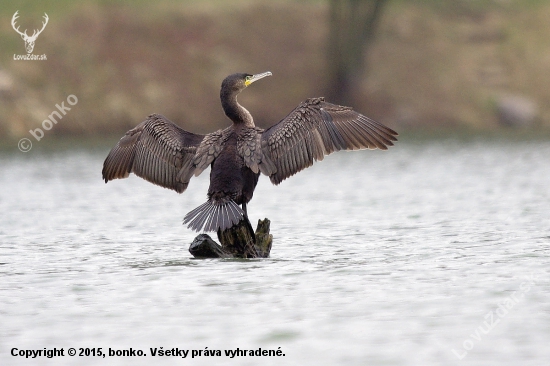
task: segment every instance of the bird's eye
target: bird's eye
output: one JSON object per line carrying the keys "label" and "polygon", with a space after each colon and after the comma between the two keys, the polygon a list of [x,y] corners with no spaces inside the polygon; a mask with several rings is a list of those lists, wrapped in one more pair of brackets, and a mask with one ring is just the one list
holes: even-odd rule
{"label": "bird's eye", "polygon": [[251,78],[251,76],[246,76],[245,79],[247,81],[249,81]]}

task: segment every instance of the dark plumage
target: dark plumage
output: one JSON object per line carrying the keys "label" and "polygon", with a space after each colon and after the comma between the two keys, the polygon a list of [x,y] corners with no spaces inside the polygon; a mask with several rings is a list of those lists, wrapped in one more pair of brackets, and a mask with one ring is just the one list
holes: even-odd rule
{"label": "dark plumage", "polygon": [[221,103],[225,113],[233,122],[231,126],[206,135],[199,135],[185,131],[161,115],[154,114],[125,134],[105,159],[102,173],[105,182],[119,178],[125,178],[132,172],[150,182],[182,193],[187,187],[192,176],[197,176],[211,165],[210,182],[207,202],[191,211],[185,216],[184,221],[192,229],[209,231],[224,230],[236,224],[246,215],[246,205],[252,198],[260,173],[269,176],[272,183],[276,185],[285,179],[310,166],[317,160],[322,160],[324,156],[339,150],[386,149],[396,141],[397,132],[347,107],[326,103],[323,98],[311,98],[303,102],[281,121],[266,130],[256,127],[249,112],[237,102],[237,95],[251,83],[272,74],[267,72],[254,75],[239,73],[228,76],[222,83],[220,94]]}

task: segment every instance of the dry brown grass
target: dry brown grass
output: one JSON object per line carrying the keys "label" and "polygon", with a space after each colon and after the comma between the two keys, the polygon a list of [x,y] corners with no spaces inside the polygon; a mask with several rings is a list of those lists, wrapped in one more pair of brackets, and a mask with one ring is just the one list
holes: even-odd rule
{"label": "dry brown grass", "polygon": [[[37,127],[52,111],[55,105],[74,93],[80,101],[49,133],[54,134],[101,135],[122,133],[154,112],[162,113],[188,130],[204,133],[228,124],[219,104],[219,86],[223,78],[230,73],[272,71],[274,76],[253,86],[239,98],[250,109],[259,125],[266,127],[282,118],[304,98],[324,95],[327,89],[325,71],[326,7],[323,2],[260,2],[242,1],[231,5],[187,5],[170,2],[136,7],[107,5],[85,5],[77,7],[61,22],[49,22],[48,31],[37,42],[35,53],[46,53],[49,61],[37,62],[11,61],[2,65],[14,81],[13,88],[0,94],[0,112],[5,118],[0,119],[0,134],[13,138],[28,135],[28,130]],[[369,68],[365,74],[355,108],[392,126],[471,126],[477,128],[495,127],[494,99],[501,93],[519,94],[535,100],[540,107],[542,124],[549,127],[550,63],[550,5],[540,5],[524,9],[502,6],[467,12],[446,11],[439,8],[416,3],[398,2],[386,9],[376,43],[367,57]],[[6,54],[23,53],[22,42],[15,42]]]}
{"label": "dry brown grass", "polygon": [[495,101],[500,95],[513,94],[523,96],[536,102],[540,108],[540,121],[543,126],[549,127],[550,110],[547,101],[550,91],[546,86],[550,83],[550,30],[550,6],[546,3],[531,6],[519,7],[513,5],[482,7],[476,9],[438,8],[416,4],[401,3],[388,9],[380,30],[379,39],[369,56],[370,69],[364,83],[364,94],[374,100],[371,107],[385,106],[380,115],[398,124],[412,125],[464,126],[478,128],[491,128],[496,126]]}

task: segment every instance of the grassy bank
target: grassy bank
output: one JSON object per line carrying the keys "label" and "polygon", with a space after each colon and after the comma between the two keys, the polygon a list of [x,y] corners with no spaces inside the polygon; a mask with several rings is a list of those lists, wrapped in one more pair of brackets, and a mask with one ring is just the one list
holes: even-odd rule
{"label": "grassy bank", "polygon": [[[261,1],[243,0],[230,3],[210,0],[198,3],[190,1],[130,2],[123,1],[79,2],[14,2],[2,7],[0,14],[2,56],[0,63],[0,132],[4,138],[21,138],[36,128],[71,94],[79,100],[48,133],[52,135],[98,135],[119,134],[134,126],[150,113],[162,113],[191,131],[204,132],[225,126],[227,122],[219,104],[219,85],[226,75],[236,71],[257,72],[269,70],[275,75],[255,85],[239,98],[250,109],[259,125],[266,127],[281,119],[304,98],[324,95],[327,89],[325,67],[328,7],[325,1]],[[550,5],[547,1],[516,2],[468,2],[394,1],[386,8],[376,41],[367,57],[369,66],[362,78],[358,110],[396,128],[466,127],[472,129],[491,129],[496,127],[495,100],[502,94],[520,95],[538,104],[540,125],[550,128],[550,90],[545,86],[550,84],[550,39],[547,25],[550,20]],[[25,54],[22,40],[11,28],[10,21],[15,10],[19,10],[21,28],[37,28],[44,11],[48,12],[51,21],[36,42],[34,54],[47,54],[47,61],[13,61],[13,54]]]}

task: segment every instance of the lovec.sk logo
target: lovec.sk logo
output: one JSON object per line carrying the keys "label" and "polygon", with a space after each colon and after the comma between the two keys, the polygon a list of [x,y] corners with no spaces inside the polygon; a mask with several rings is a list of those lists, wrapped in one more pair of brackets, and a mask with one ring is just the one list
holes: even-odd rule
{"label": "lovec.sk logo", "polygon": [[16,11],[12,18],[11,24],[14,30],[21,36],[25,43],[25,47],[28,55],[14,55],[14,60],[46,60],[46,55],[36,55],[32,54],[35,44],[37,38],[45,28],[48,22],[49,18],[46,12],[44,16],[44,21],[40,30],[35,29],[32,35],[30,37],[27,33],[27,29],[23,32],[19,31],[19,26],[16,26],[16,21],[18,17],[18,11]]}

